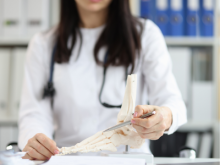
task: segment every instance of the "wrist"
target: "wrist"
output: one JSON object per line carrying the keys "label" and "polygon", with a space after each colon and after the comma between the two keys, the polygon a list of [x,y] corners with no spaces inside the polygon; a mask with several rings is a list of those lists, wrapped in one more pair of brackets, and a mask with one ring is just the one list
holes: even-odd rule
{"label": "wrist", "polygon": [[166,124],[166,128],[165,131],[168,131],[171,126],[173,121],[172,112],[170,109],[171,108],[165,107],[161,107],[164,119]]}

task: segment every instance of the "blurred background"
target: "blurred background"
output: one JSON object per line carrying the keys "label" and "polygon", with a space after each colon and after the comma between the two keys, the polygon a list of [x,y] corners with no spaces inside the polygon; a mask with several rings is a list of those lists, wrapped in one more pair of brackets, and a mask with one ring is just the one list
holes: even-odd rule
{"label": "blurred background", "polygon": [[[197,151],[197,157],[207,158],[211,157],[220,158],[220,129],[219,125],[220,119],[220,107],[219,103],[220,97],[220,74],[219,70],[220,58],[220,0],[130,0],[130,7],[134,16],[150,19],[158,25],[164,35],[173,64],[173,72],[175,76],[188,110],[188,123],[179,128],[177,132],[169,136],[165,135],[157,141],[151,141],[151,149],[154,156],[167,157],[178,157],[180,147],[185,146],[191,147]],[[10,142],[17,142],[18,132],[17,125],[19,102],[20,98],[26,49],[30,40],[35,33],[47,30],[58,23],[59,19],[59,0],[0,0],[0,150],[5,150],[6,145]]]}

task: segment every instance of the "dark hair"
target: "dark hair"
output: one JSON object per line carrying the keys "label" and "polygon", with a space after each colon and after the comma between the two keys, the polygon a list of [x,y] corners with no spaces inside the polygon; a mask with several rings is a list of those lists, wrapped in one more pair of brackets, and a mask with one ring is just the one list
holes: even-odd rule
{"label": "dark hair", "polygon": [[[127,67],[132,63],[131,73],[135,66],[135,61],[137,54],[139,55],[141,47],[141,35],[143,27],[140,21],[136,17],[132,16],[129,6],[129,0],[113,0],[109,6],[109,11],[107,20],[106,25],[95,46],[94,51],[94,56],[97,63],[103,65],[103,62],[98,59],[98,53],[100,49],[105,46],[108,50],[108,58],[105,65],[107,66],[111,65],[118,66],[123,66]],[[55,57],[55,61],[59,63],[68,62],[70,58],[72,50],[76,42],[77,35],[79,35],[82,43],[82,38],[79,25],[80,23],[80,19],[77,8],[75,0],[61,0],[61,5],[60,20],[57,31],[57,47]],[[72,40],[70,48],[68,46],[68,41],[70,36],[72,36]]]}

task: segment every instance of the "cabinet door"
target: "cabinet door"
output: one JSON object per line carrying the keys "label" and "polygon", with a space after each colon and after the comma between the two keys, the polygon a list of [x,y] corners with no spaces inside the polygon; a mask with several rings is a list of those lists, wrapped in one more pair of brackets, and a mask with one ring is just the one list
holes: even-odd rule
{"label": "cabinet door", "polygon": [[18,131],[17,127],[13,126],[1,126],[0,129],[0,151],[4,151],[6,147],[7,144],[11,142],[17,142],[18,140],[17,141],[18,137]]}

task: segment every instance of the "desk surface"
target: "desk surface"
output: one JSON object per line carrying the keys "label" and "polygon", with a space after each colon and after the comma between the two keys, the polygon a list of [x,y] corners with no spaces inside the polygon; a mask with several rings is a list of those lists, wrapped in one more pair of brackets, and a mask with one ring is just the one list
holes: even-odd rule
{"label": "desk surface", "polygon": [[[211,159],[199,158],[195,159],[179,158],[167,158],[158,157],[154,158],[154,164],[159,165],[178,165],[176,164],[181,165],[179,164],[186,165],[220,165],[220,159]],[[36,165],[39,165],[43,163],[42,161],[34,161]]]}
{"label": "desk surface", "polygon": [[200,163],[205,163],[207,164],[209,162],[217,162],[218,164],[219,165],[220,165],[220,159],[212,159],[198,158],[194,159],[182,158],[160,158],[156,157],[155,159],[154,157],[154,163],[157,164],[177,164],[184,163],[182,164],[187,163],[187,164],[190,163],[194,163],[192,164],[196,163],[197,165],[197,163],[202,164]]}

